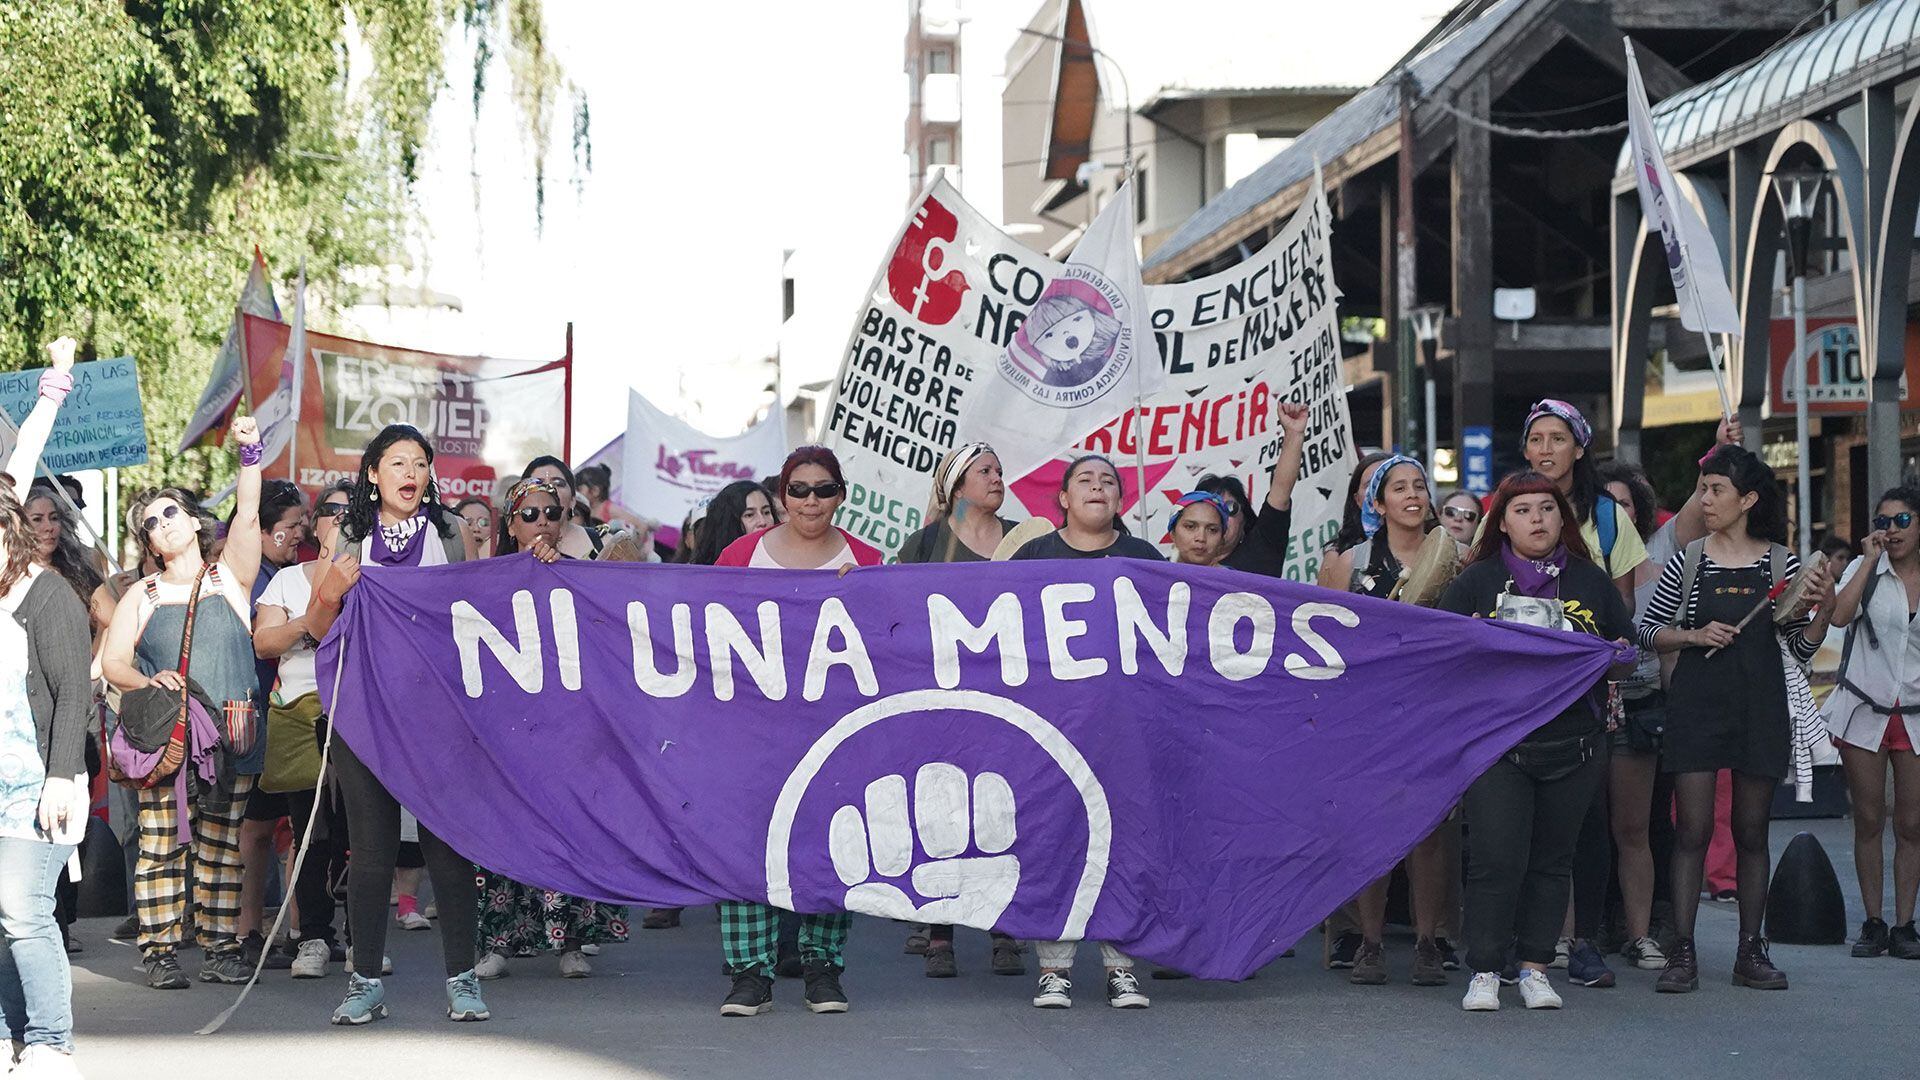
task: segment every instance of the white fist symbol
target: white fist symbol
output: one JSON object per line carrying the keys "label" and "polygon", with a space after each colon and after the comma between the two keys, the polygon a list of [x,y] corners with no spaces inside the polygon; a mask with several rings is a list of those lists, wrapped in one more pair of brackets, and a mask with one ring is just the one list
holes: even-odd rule
{"label": "white fist symbol", "polygon": [[[953,764],[937,762],[921,766],[916,775],[912,819],[909,823],[907,783],[898,773],[870,782],[865,791],[865,813],[853,805],[842,806],[830,820],[829,845],[835,872],[848,887],[845,908],[872,915],[930,923],[992,927],[1011,901],[1019,885],[1019,860],[1008,852],[1016,838],[1014,797],[1006,780],[997,773],[981,772],[969,786],[965,772]],[[923,905],[915,905],[899,887],[869,877],[898,878],[909,874],[914,892],[933,899]],[[985,854],[960,858],[969,846]],[[927,861],[916,862],[916,831],[919,849]]]}

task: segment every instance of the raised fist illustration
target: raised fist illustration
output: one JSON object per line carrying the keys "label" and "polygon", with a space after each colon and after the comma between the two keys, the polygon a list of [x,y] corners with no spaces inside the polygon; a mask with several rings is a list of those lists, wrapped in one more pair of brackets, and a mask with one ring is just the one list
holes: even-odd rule
{"label": "raised fist illustration", "polygon": [[[991,927],[1010,903],[1020,882],[1019,858],[1009,852],[1016,838],[1014,795],[1000,774],[983,771],[969,784],[966,772],[951,763],[937,762],[921,766],[915,777],[910,822],[907,780],[898,773],[875,780],[865,788],[865,809],[847,804],[834,813],[829,830],[829,847],[835,871],[848,889],[845,908],[872,915],[929,923]],[[909,878],[913,891],[929,902],[916,905],[900,887],[874,878]]]}

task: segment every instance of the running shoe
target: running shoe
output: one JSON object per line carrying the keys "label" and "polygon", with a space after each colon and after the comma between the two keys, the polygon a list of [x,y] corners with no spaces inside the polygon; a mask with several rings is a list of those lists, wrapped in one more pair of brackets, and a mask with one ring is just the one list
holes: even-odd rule
{"label": "running shoe", "polygon": [[407,931],[423,931],[431,929],[431,923],[420,911],[414,910],[401,915],[397,919],[398,926]]}
{"label": "running shoe", "polygon": [[346,997],[331,1015],[330,1022],[335,1025],[348,1026],[358,1026],[367,1024],[374,1020],[386,1018],[390,1013],[384,1003],[384,987],[380,980],[363,978],[356,973],[350,975],[349,988]]}
{"label": "running shoe", "polygon": [[1660,970],[1666,966],[1666,955],[1655,939],[1649,936],[1636,939],[1628,943],[1622,950],[1622,956],[1634,966],[1642,970]]}
{"label": "running shoe", "polygon": [[1897,959],[1920,959],[1920,932],[1916,932],[1914,920],[1909,921],[1892,929],[1890,936],[1890,955]]}
{"label": "running shoe", "polygon": [[733,976],[732,990],[722,1004],[720,1012],[723,1017],[744,1017],[755,1016],[773,1009],[772,991],[773,987],[773,978],[749,972],[743,972]]}
{"label": "running shoe", "polygon": [[1575,941],[1569,957],[1568,976],[1570,981],[1591,988],[1610,988],[1616,984],[1616,976],[1607,966],[1604,959],[1590,941],[1582,939]]}
{"label": "running shoe", "polygon": [[949,944],[930,945],[924,954],[925,974],[927,978],[952,978],[957,976],[957,964],[953,947]]}
{"label": "running shoe", "polygon": [[1381,942],[1363,942],[1353,959],[1349,981],[1355,985],[1384,985],[1388,979]]}
{"label": "running shoe", "polygon": [[994,975],[1018,976],[1026,974],[1026,967],[1022,958],[1022,948],[1018,940],[1009,937],[995,936],[992,940],[991,962]]}
{"label": "running shoe", "polygon": [[473,969],[478,979],[493,980],[506,977],[511,974],[507,957],[498,952],[488,951],[481,956]]}
{"label": "running shoe", "polygon": [[1524,1005],[1528,1009],[1560,1009],[1564,1004],[1560,996],[1553,989],[1545,972],[1528,969],[1521,973],[1518,984]]}
{"label": "running shoe", "polygon": [[1870,917],[1863,922],[1860,933],[1851,950],[1851,955],[1856,958],[1873,958],[1886,955],[1890,948],[1890,932],[1888,926],[1880,917]]}
{"label": "running shoe", "polygon": [[1549,967],[1555,969],[1564,969],[1568,967],[1572,946],[1572,938],[1562,937],[1557,940],[1555,948],[1555,955]]}
{"label": "running shoe", "polygon": [[147,983],[150,988],[158,990],[188,989],[191,984],[180,967],[175,953],[169,949],[150,952],[144,959],[143,965],[147,974]]}
{"label": "running shoe", "polygon": [[479,979],[472,969],[448,979],[446,983],[449,1004],[448,1013],[450,1019],[457,1022],[484,1021],[491,1017],[480,993]]}
{"label": "running shoe", "polygon": [[203,982],[227,984],[245,984],[252,976],[255,969],[252,965],[247,964],[241,952],[237,950],[209,953],[205,958],[198,978]]}
{"label": "running shoe", "polygon": [[1351,969],[1354,965],[1354,959],[1364,940],[1362,935],[1356,931],[1348,931],[1341,934],[1334,942],[1329,953],[1328,967],[1338,969]]}
{"label": "running shoe", "polygon": [[1457,950],[1446,936],[1435,936],[1435,944],[1441,954],[1443,969],[1447,971],[1460,970],[1461,962]]}
{"label": "running shoe", "polygon": [[1433,939],[1421,938],[1416,941],[1410,981],[1416,986],[1445,986],[1448,981],[1441,952]]}
{"label": "running shoe", "polygon": [[1106,994],[1108,1003],[1111,1007],[1123,1009],[1144,1009],[1150,1007],[1150,999],[1140,991],[1138,980],[1130,969],[1117,969],[1108,974],[1106,985]]}
{"label": "running shoe", "polygon": [[904,953],[911,955],[923,955],[930,944],[930,927],[923,924],[913,924],[904,946]]}
{"label": "running shoe", "polygon": [[291,966],[291,977],[297,979],[309,979],[324,978],[330,959],[330,950],[328,942],[320,939],[307,939],[300,942],[295,960]]}
{"label": "running shoe", "polygon": [[1475,973],[1470,981],[1469,988],[1462,1001],[1462,1008],[1466,1011],[1496,1011],[1500,1010],[1499,990],[1501,983],[1500,975],[1495,972]]}
{"label": "running shoe", "polygon": [[1064,974],[1057,972],[1043,972],[1039,977],[1037,990],[1032,1002],[1035,1008],[1062,1009],[1071,1008],[1071,980]]}
{"label": "running shoe", "polygon": [[62,1050],[50,1044],[33,1044],[26,1047],[19,1053],[17,1067],[11,1075],[19,1080],[82,1080],[82,1075],[75,1064],[72,1050]]}
{"label": "running shoe", "polygon": [[562,978],[575,979],[589,977],[592,973],[592,965],[581,950],[570,950],[562,953],[559,960],[559,972]]}

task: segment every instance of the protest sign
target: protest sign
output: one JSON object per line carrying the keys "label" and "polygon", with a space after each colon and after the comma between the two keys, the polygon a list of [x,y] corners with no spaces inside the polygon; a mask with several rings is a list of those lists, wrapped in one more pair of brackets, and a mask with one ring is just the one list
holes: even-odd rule
{"label": "protest sign", "polygon": [[[287,451],[264,462],[267,477],[289,475],[289,455],[297,454],[297,483],[311,495],[340,478],[353,476],[364,448],[389,423],[412,424],[433,441],[438,495],[449,503],[468,496],[491,498],[497,477],[517,474],[529,459],[545,453],[565,457],[571,429],[568,399],[571,359],[543,363],[427,353],[309,332],[305,334],[309,354],[298,402],[299,428]],[[249,315],[245,320],[247,356],[255,402],[266,402],[280,384],[291,327]]]}
{"label": "protest sign", "polygon": [[[140,465],[148,461],[148,444],[135,358],[124,357],[76,364],[73,369],[74,387],[60,410],[41,458],[48,472],[55,474]],[[44,367],[0,374],[0,408],[4,408],[16,430],[39,398],[38,383]],[[0,460],[11,454],[14,441],[12,430],[0,431]]]}
{"label": "protest sign", "polygon": [[237,300],[235,314],[210,371],[208,382],[183,432],[179,448],[182,452],[194,445],[220,437],[222,424],[244,394],[246,377],[243,342],[243,316],[250,315],[277,320],[279,311],[264,257],[256,246],[248,275]]}
{"label": "protest sign", "polygon": [[1094,939],[1203,977],[1244,978],[1408,853],[1498,756],[1603,678],[1613,647],[1592,637],[1494,623],[1222,569],[1120,560],[893,566],[834,573],[563,561],[548,567],[521,556],[426,569],[367,568],[319,653],[319,681],[336,731],[406,808],[460,853],[519,882],[601,901],[675,907],[748,898],[803,912],[846,910],[925,923],[956,923],[1038,940]]}
{"label": "protest sign", "polygon": [[[1317,185],[1299,211],[1263,248],[1237,267],[1194,281],[1145,288],[1164,386],[1147,397],[1141,417],[1146,461],[1148,511],[1157,524],[1180,494],[1207,472],[1238,476],[1259,503],[1282,441],[1274,410],[1281,400],[1306,403],[1311,411],[1306,453],[1293,508],[1296,543],[1289,548],[1288,576],[1310,581],[1338,524],[1340,505],[1355,455],[1347,409],[1329,245],[1330,213]],[[1066,268],[1001,233],[941,178],[917,199],[858,316],[822,424],[820,440],[840,456],[851,487],[838,524],[889,552],[921,525],[932,469],[954,440],[969,392],[992,374],[1033,306]],[[1112,394],[1107,418],[1079,448],[1113,455],[1121,467],[1129,506],[1138,498],[1131,395]],[[1064,458],[1013,480],[1003,516],[1057,515],[1053,494]]]}
{"label": "protest sign", "polygon": [[622,505],[642,511],[662,522],[661,539],[677,544],[678,527],[695,505],[735,481],[760,479],[779,472],[787,452],[781,418],[777,411],[740,435],[722,437],[706,434],[654,407],[636,391],[629,391],[628,428],[623,440],[620,476]]}

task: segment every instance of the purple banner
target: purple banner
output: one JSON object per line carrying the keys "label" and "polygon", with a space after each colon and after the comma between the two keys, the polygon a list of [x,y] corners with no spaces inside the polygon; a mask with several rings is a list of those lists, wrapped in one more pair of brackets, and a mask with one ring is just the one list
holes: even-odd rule
{"label": "purple banner", "polygon": [[544,567],[522,557],[422,570],[369,568],[320,654],[323,693],[346,664],[331,711],[339,734],[419,819],[473,861],[527,883],[605,901],[668,907],[750,898],[805,912],[837,909],[1002,930],[1019,938],[1108,940],[1135,955],[1207,977],[1242,978],[1276,956],[1425,836],[1487,764],[1601,678],[1612,647],[1589,637],[1507,626],[1225,570],[1115,560],[902,566],[833,573],[567,562]]}

